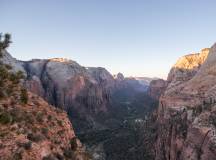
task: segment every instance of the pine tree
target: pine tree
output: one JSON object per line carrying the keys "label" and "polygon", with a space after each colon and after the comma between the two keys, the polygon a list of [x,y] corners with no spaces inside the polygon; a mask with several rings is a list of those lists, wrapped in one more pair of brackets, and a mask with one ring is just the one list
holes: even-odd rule
{"label": "pine tree", "polygon": [[4,35],[3,37],[2,33],[0,33],[0,56],[2,56],[2,50],[3,50],[9,47],[10,43],[12,43],[11,39],[11,35],[8,33],[4,34]]}

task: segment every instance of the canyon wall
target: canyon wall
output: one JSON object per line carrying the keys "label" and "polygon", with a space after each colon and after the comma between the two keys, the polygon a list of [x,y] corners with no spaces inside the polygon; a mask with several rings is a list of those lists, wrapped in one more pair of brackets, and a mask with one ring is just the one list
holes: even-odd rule
{"label": "canyon wall", "polygon": [[68,118],[67,113],[50,105],[37,95],[27,91],[23,86],[24,76],[18,71],[23,70],[21,63],[12,58],[5,50],[3,50],[0,59],[1,63],[0,64],[0,113],[0,159],[15,160],[19,159],[28,160],[64,159],[69,159],[90,160],[91,156],[87,153],[75,134],[71,123]]}
{"label": "canyon wall", "polygon": [[215,87],[216,81],[215,67],[216,61],[216,44],[210,49],[205,49],[197,54],[191,54],[180,58],[171,70],[168,77],[168,86],[164,93],[160,98],[157,116],[157,141],[155,145],[156,151],[156,160],[214,160],[216,157],[216,133],[215,135],[216,125],[215,121],[216,117],[216,103],[215,105],[216,93]]}

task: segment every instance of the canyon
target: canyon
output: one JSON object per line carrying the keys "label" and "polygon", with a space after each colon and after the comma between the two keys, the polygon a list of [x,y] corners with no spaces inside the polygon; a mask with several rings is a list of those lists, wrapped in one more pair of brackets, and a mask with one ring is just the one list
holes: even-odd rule
{"label": "canyon", "polygon": [[214,45],[209,49],[203,49],[200,53],[187,55],[179,59],[170,72],[168,76],[168,85],[164,93],[160,98],[159,103],[159,107],[157,111],[157,118],[156,122],[158,126],[157,131],[159,133],[155,144],[156,152],[155,150],[156,160],[206,160],[213,160],[216,158],[215,137],[215,97],[215,67],[216,45]]}
{"label": "canyon", "polygon": [[7,51],[3,51],[2,61],[6,64],[12,66],[13,72],[22,71],[25,77],[23,84],[30,92],[40,96],[51,105],[52,105],[67,112],[69,118],[73,125],[76,134],[86,146],[89,152],[93,153],[94,157],[100,157],[97,159],[103,159],[111,150],[114,154],[110,157],[105,159],[119,159],[119,153],[112,150],[120,147],[115,142],[113,147],[113,140],[119,141],[122,144],[128,144],[124,139],[129,139],[133,136],[131,145],[126,147],[123,151],[120,151],[122,157],[131,148],[133,147],[135,137],[134,133],[136,129],[132,124],[137,124],[138,120],[142,122],[145,117],[157,106],[157,102],[147,94],[148,86],[151,80],[150,78],[145,78],[125,77],[120,73],[115,76],[111,75],[106,69],[99,67],[83,67],[74,61],[66,59],[58,58],[43,60],[36,59],[29,61],[20,61],[13,58]]}
{"label": "canyon", "polygon": [[[39,159],[49,157],[71,159],[67,157],[67,153],[70,152],[73,160],[80,156],[80,160],[84,159],[105,160],[139,160],[143,159],[152,160],[214,160],[216,156],[216,91],[215,87],[216,77],[215,71],[216,67],[216,44],[210,48],[206,48],[197,53],[191,54],[181,57],[171,69],[166,80],[156,78],[136,77],[125,77],[120,73],[113,75],[104,68],[100,67],[85,67],[72,60],[60,58],[46,59],[35,59],[28,61],[15,60],[6,50],[2,50],[1,65],[11,65],[11,73],[17,73],[21,71],[24,77],[20,81],[18,88],[22,86],[28,90],[28,95],[29,99],[27,104],[23,105],[17,102],[13,102],[12,97],[0,101],[1,114],[13,115],[11,111],[15,108],[21,113],[29,113],[25,116],[37,117],[37,113],[43,113],[42,122],[38,123],[36,118],[30,121],[36,122],[31,126],[25,124],[27,120],[21,120],[18,124],[10,122],[10,118],[8,124],[1,124],[1,133],[5,133],[4,138],[1,139],[0,154],[7,158],[16,153],[24,157],[32,155],[33,159]],[[35,127],[40,135],[44,129],[41,141],[32,142],[30,150],[26,150],[13,143],[21,144],[29,142],[28,136],[29,132],[35,130]],[[62,129],[64,132],[57,136]],[[20,135],[16,134],[21,131]],[[48,132],[45,128],[49,128]],[[55,130],[53,125],[55,123]]]}
{"label": "canyon", "polygon": [[[27,91],[22,84],[25,76],[14,68],[10,65],[4,63],[9,55],[5,58],[6,51],[1,51],[0,64],[0,135],[0,159],[3,160],[38,160],[63,159],[67,160],[71,159],[90,160],[91,156],[86,152],[84,147],[76,136],[71,123],[68,118],[67,113],[50,105],[37,95]],[[6,62],[17,62],[10,58],[11,61]],[[15,65],[18,63],[12,63]]]}

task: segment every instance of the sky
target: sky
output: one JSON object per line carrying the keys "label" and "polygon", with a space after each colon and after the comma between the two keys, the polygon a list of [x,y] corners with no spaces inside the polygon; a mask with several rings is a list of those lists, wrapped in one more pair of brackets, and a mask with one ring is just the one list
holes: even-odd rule
{"label": "sky", "polygon": [[0,0],[0,32],[6,32],[11,33],[13,42],[8,50],[15,58],[22,60],[28,60],[36,58],[48,58],[61,57],[71,59],[86,67],[104,67],[113,74],[120,72],[127,76],[141,76],[166,78],[169,71],[178,58],[186,54],[195,52],[199,52],[202,48],[211,47],[216,40],[216,19],[215,0]]}

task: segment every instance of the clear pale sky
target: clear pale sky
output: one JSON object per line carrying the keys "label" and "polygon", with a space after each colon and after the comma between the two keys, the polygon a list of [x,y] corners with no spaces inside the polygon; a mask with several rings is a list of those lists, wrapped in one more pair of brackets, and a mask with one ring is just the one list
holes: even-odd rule
{"label": "clear pale sky", "polygon": [[7,32],[12,33],[13,43],[9,49],[10,53],[15,57],[22,60],[27,60],[35,58],[41,58],[62,57],[71,59],[76,61],[83,66],[101,66],[106,68],[113,74],[121,72],[127,76],[135,76],[166,77],[171,67],[180,56],[193,52],[198,52],[201,48],[210,47],[216,40],[216,1],[214,0],[0,0],[0,32]]}

